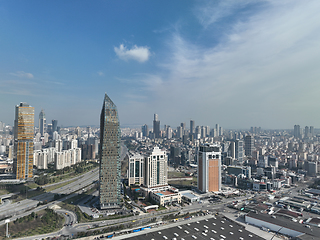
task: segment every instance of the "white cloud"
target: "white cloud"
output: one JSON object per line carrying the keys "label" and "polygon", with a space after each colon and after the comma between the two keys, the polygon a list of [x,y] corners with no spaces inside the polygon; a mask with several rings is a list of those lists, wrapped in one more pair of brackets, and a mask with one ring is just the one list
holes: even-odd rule
{"label": "white cloud", "polygon": [[205,2],[205,4],[198,7],[195,12],[199,21],[204,27],[208,27],[209,25],[213,24],[222,19],[231,16],[234,12],[236,10],[240,8],[244,8],[247,5],[254,2],[248,0],[225,0],[221,1],[215,1]]}
{"label": "white cloud", "polygon": [[104,76],[104,73],[102,71],[98,71],[97,74],[100,76]]}
{"label": "white cloud", "polygon": [[[320,16],[318,12],[320,5],[319,1],[302,2],[298,1],[270,1],[254,13],[251,12],[246,21],[233,22],[227,31],[222,31],[221,35],[224,40],[217,45],[200,45],[186,39],[183,34],[175,33],[168,43],[171,58],[166,59],[161,66],[164,73],[152,77],[156,86],[153,90],[158,97],[154,101],[152,97],[148,103],[152,112],[158,112],[163,122],[170,124],[176,124],[192,117],[199,124],[211,125],[216,122],[225,127],[241,127],[260,126],[270,128],[283,128],[292,126],[296,124],[318,126],[317,121],[320,117],[320,112],[313,110],[318,108],[316,100],[320,94],[320,69],[317,65],[320,61]],[[202,36],[206,37],[212,34],[205,26],[215,23],[216,19],[208,19],[203,21],[204,31]],[[223,6],[221,10],[230,14]],[[157,78],[162,81],[157,85]]]}
{"label": "white cloud", "polygon": [[15,76],[22,78],[27,78],[31,79],[34,78],[33,74],[24,72],[25,71],[18,71],[15,73],[10,73],[10,75]]}
{"label": "white cloud", "polygon": [[128,49],[122,44],[118,47],[114,47],[114,50],[117,56],[121,59],[126,61],[129,60],[135,60],[139,62],[144,62],[148,60],[151,54],[148,47],[139,47],[135,45],[130,49]]}

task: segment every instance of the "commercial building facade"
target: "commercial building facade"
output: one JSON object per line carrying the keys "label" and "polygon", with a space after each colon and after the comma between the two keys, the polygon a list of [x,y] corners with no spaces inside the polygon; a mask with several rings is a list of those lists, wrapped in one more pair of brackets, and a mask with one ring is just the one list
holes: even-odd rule
{"label": "commercial building facade", "polygon": [[143,184],[144,180],[144,156],[143,156],[139,154],[131,154],[129,152],[128,176],[128,185],[136,184],[139,185]]}
{"label": "commercial building facade", "polygon": [[15,153],[13,165],[14,174],[16,179],[27,179],[33,177],[33,149],[34,127],[34,107],[32,107],[26,103],[20,103],[20,105],[17,105],[15,110],[14,133],[14,153]]}
{"label": "commercial building facade", "polygon": [[120,134],[121,136],[117,107],[108,96],[106,93],[105,96],[100,118],[100,162],[99,175],[100,185],[99,189],[100,205],[100,209],[117,208],[120,206],[121,181],[120,176],[121,167],[120,158]]}
{"label": "commercial building facade", "polygon": [[198,164],[198,189],[202,192],[216,192],[221,190],[221,154],[219,145],[209,144],[204,144],[199,147]]}

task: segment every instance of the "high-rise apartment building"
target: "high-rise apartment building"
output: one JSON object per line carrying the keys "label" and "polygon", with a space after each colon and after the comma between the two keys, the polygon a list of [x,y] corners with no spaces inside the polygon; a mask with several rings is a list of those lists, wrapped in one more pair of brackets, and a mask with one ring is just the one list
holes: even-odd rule
{"label": "high-rise apartment building", "polygon": [[190,134],[193,135],[195,134],[195,121],[194,120],[190,120]]}
{"label": "high-rise apartment building", "polygon": [[14,160],[13,169],[16,179],[27,179],[33,177],[33,149],[34,127],[34,108],[26,103],[20,103],[20,105],[17,105],[15,110],[14,133],[14,154],[15,152]]}
{"label": "high-rise apartment building", "polygon": [[58,131],[57,130],[57,126],[58,128],[57,124],[58,126],[58,120],[52,120],[52,132]]}
{"label": "high-rise apartment building", "polygon": [[141,129],[142,131],[143,136],[148,137],[149,135],[148,125],[146,124],[144,124]]}
{"label": "high-rise apartment building", "polygon": [[100,208],[103,209],[111,208],[115,208],[119,207],[120,203],[121,182],[120,175],[121,168],[120,159],[120,136],[121,138],[120,126],[117,109],[116,105],[112,101],[106,93],[105,96],[100,118],[100,165],[99,172],[100,186],[99,190],[100,202]]}
{"label": "high-rise apartment building", "polygon": [[254,148],[254,140],[253,136],[249,135],[248,134],[245,138],[245,155],[248,156],[252,156],[252,155]]}
{"label": "high-rise apartment building", "polygon": [[310,135],[310,131],[308,126],[305,126],[304,138],[308,138]]}
{"label": "high-rise apartment building", "polygon": [[314,135],[314,127],[312,126],[310,126],[310,137],[313,137]]}
{"label": "high-rise apartment building", "polygon": [[39,115],[39,131],[42,137],[43,135],[44,137],[44,132],[45,134],[47,129],[46,126],[46,117],[43,109],[42,109]]}
{"label": "high-rise apartment building", "polygon": [[243,160],[243,154],[244,156],[243,147],[243,141],[238,139],[235,142],[235,158],[238,159],[239,162],[242,162]]}
{"label": "high-rise apartment building", "polygon": [[130,154],[129,156],[128,175],[128,184],[129,186],[133,184],[141,185],[144,181],[144,156],[143,156],[139,154],[132,154],[128,153]]}
{"label": "high-rise apartment building", "polygon": [[145,187],[150,188],[161,186],[164,186],[168,184],[167,179],[167,165],[168,167],[166,151],[159,149],[159,147],[154,147],[153,151],[148,154],[149,155],[145,157],[145,176],[144,183]]}
{"label": "high-rise apartment building", "polygon": [[160,121],[158,119],[158,115],[156,114],[154,114],[153,128],[154,138],[160,138]]}
{"label": "high-rise apartment building", "polygon": [[301,138],[301,134],[300,125],[294,125],[294,137],[297,138]]}
{"label": "high-rise apartment building", "polygon": [[221,154],[219,145],[209,144],[204,144],[200,146],[198,154],[198,189],[202,192],[216,192],[221,190]]}
{"label": "high-rise apartment building", "polygon": [[172,133],[173,131],[171,127],[169,125],[166,129],[166,137],[167,139],[171,139],[172,137]]}

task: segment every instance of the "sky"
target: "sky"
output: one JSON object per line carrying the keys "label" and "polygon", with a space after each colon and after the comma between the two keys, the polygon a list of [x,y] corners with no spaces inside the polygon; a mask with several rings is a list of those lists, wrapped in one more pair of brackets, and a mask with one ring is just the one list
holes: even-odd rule
{"label": "sky", "polygon": [[150,1],[146,0],[134,1],[98,0],[94,1],[66,0],[18,0],[14,1],[0,0],[0,121],[13,125],[15,106],[24,101],[35,107],[35,125],[38,126],[38,115],[43,108],[48,122],[56,118],[59,126],[74,126],[99,125],[102,106],[105,92],[117,105],[121,126],[137,127],[147,123],[151,128],[154,113],[158,114],[162,125],[167,124],[174,128],[184,121],[188,126],[191,119],[198,125],[213,126],[217,123],[226,129],[247,129],[254,125],[267,129],[290,129],[295,125],[320,127],[319,97],[320,93],[320,0],[303,1],[297,0],[234,0],[196,1],[174,0]]}

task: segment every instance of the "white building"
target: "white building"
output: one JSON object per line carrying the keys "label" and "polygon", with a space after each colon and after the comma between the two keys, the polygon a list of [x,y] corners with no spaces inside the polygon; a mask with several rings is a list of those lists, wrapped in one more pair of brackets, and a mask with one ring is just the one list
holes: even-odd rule
{"label": "white building", "polygon": [[48,160],[48,155],[46,151],[36,150],[35,152],[34,150],[33,165],[34,165],[39,169],[47,169],[48,167],[47,168]]}
{"label": "white building", "polygon": [[167,185],[168,184],[167,179],[167,171],[168,173],[167,164],[167,156],[166,151],[160,150],[159,147],[154,147],[153,151],[147,156],[145,158],[145,173],[144,186],[148,188]]}
{"label": "white building", "polygon": [[129,153],[128,175],[128,185],[136,184],[140,185],[143,184],[144,180],[144,156],[143,156],[139,154],[133,154]]}

